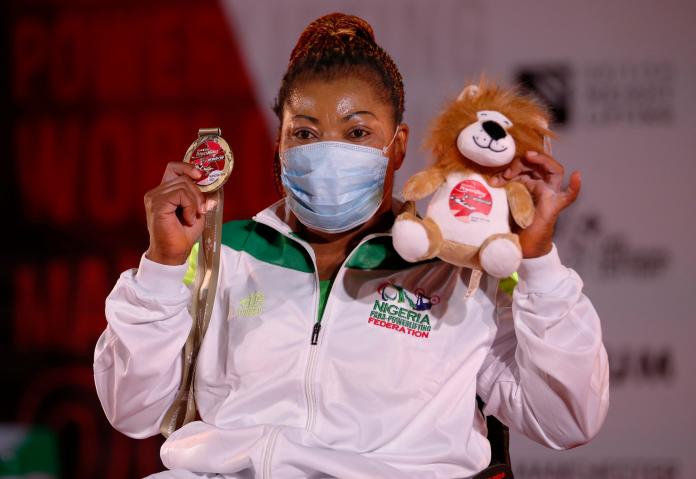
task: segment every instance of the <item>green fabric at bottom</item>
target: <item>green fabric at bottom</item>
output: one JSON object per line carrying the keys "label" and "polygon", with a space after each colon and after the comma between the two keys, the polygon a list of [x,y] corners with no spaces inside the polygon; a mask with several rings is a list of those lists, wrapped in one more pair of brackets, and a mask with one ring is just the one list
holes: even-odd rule
{"label": "green fabric at bottom", "polygon": [[52,432],[41,427],[29,428],[18,426],[8,426],[2,425],[0,429],[0,435],[8,448],[0,450],[0,477],[9,477],[18,478],[39,475],[46,478],[57,477],[59,473],[57,441]]}

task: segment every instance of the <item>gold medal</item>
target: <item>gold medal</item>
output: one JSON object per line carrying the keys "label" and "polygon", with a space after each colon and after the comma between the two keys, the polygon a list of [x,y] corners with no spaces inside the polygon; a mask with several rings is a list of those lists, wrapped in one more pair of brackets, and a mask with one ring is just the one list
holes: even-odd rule
{"label": "gold medal", "polygon": [[233,156],[230,148],[227,142],[220,136],[221,132],[219,128],[198,129],[198,138],[191,144],[184,157],[183,161],[192,165],[203,172],[204,176],[196,183],[202,192],[210,192],[215,191],[222,187],[228,179],[233,166]]}

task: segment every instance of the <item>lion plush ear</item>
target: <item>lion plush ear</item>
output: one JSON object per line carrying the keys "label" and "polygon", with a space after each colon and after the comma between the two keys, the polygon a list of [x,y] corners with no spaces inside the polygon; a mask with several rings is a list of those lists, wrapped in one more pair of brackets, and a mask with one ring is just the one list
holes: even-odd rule
{"label": "lion plush ear", "polygon": [[473,84],[465,87],[462,91],[457,98],[457,101],[463,101],[469,99],[474,98],[479,95],[480,90],[479,86]]}

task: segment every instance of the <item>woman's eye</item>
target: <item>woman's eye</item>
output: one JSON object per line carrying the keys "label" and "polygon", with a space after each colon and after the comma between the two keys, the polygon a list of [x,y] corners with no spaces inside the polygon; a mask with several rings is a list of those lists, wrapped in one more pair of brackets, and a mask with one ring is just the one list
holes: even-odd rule
{"label": "woman's eye", "polygon": [[298,139],[303,140],[307,140],[313,138],[314,134],[310,131],[305,129],[303,129],[295,131],[294,136]]}
{"label": "woman's eye", "polygon": [[356,129],[350,131],[350,137],[354,139],[360,139],[364,138],[370,134],[367,130],[360,128],[356,128]]}

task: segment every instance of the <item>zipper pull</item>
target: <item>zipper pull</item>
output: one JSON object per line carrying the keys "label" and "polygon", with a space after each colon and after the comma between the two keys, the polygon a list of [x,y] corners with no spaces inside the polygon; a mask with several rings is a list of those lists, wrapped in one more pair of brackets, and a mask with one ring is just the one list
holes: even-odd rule
{"label": "zipper pull", "polygon": [[311,345],[317,345],[318,338],[320,329],[321,328],[321,324],[320,322],[316,322],[313,327],[313,330],[311,338]]}

